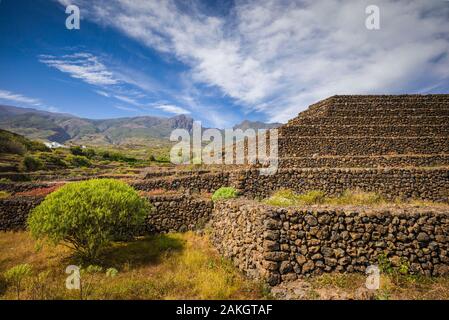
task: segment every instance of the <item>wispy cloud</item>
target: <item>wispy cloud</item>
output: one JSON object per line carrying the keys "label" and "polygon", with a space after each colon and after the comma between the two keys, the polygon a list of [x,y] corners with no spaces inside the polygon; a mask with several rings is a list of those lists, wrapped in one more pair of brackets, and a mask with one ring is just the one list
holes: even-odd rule
{"label": "wispy cloud", "polygon": [[67,74],[73,78],[78,79],[94,86],[93,91],[99,95],[109,99],[117,100],[129,106],[117,105],[113,105],[113,107],[124,111],[135,112],[139,111],[143,112],[148,111],[148,106],[172,114],[188,114],[191,112],[184,108],[170,104],[149,104],[145,92],[153,92],[157,85],[141,72],[130,70],[125,66],[117,67],[118,66],[111,67],[104,63],[99,57],[87,52],[80,52],[76,53],[63,55],[59,57],[52,55],[40,55],[39,61],[62,72]]}
{"label": "wispy cloud", "polygon": [[412,1],[381,0],[375,2],[381,9],[381,30],[371,32],[365,28],[365,8],[371,1],[308,0],[298,1],[249,0],[236,2],[230,13],[225,16],[211,16],[201,11],[201,5],[193,1],[187,12],[171,0],[157,1],[101,0],[95,2],[80,0],[74,2],[83,7],[88,19],[114,28],[147,46],[173,56],[190,67],[190,77],[196,83],[215,87],[241,105],[245,112],[255,111],[264,113],[269,121],[284,121],[294,116],[312,102],[333,94],[421,92],[430,87],[437,87],[443,82],[449,83],[449,34],[445,27],[449,14],[449,7],[445,1]]}
{"label": "wispy cloud", "polygon": [[139,111],[138,109],[125,106],[119,105],[114,105],[114,108],[124,111],[134,112],[138,112]]}
{"label": "wispy cloud", "polygon": [[178,115],[181,114],[190,114],[190,111],[187,110],[181,107],[173,105],[166,104],[164,105],[159,105],[153,106],[154,108],[162,110],[166,112]]}
{"label": "wispy cloud", "polygon": [[113,95],[113,97],[117,99],[127,103],[130,104],[137,106],[138,106],[142,105],[133,98],[127,96],[119,95]]}
{"label": "wispy cloud", "polygon": [[119,80],[115,78],[112,72],[108,70],[104,64],[100,62],[97,57],[89,53],[81,52],[83,53],[76,53],[63,56],[59,58],[51,55],[41,55],[39,61],[49,66],[57,69],[62,72],[67,73],[73,78],[80,79],[90,84],[97,85],[111,85],[118,84]]}
{"label": "wispy cloud", "polygon": [[8,101],[9,103],[18,104],[22,105],[23,104],[29,107],[36,107],[42,109],[49,110],[47,111],[57,112],[58,110],[57,108],[50,106],[45,105],[40,99],[30,97],[17,93],[12,92],[7,90],[4,90],[0,89],[0,100]]}
{"label": "wispy cloud", "polygon": [[5,100],[7,100],[16,103],[24,103],[28,105],[37,106],[41,106],[43,105],[40,100],[33,98],[28,97],[20,94],[15,93],[5,90],[0,90],[0,99]]}

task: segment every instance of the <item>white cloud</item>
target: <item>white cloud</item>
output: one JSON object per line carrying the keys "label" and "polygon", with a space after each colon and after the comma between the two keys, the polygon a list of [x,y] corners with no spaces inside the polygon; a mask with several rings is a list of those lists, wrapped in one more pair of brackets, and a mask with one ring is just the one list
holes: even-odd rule
{"label": "white cloud", "polygon": [[0,89],[0,100],[8,101],[9,103],[18,104],[24,104],[28,106],[29,107],[35,107],[41,109],[42,109],[53,112],[57,112],[60,111],[56,108],[51,106],[48,106],[45,104],[40,100],[36,98],[29,97],[24,95],[5,90]]}
{"label": "white cloud", "polygon": [[136,112],[140,111],[138,110],[137,109],[124,106],[118,105],[113,106],[117,109],[125,111]]}
{"label": "white cloud", "polygon": [[80,79],[90,84],[97,85],[112,85],[120,83],[114,76],[112,72],[108,70],[104,64],[99,61],[98,57],[88,53],[83,52],[74,54],[64,55],[61,57],[57,57],[50,55],[41,55],[39,61],[62,72],[67,73],[73,78]]}
{"label": "white cloud", "polygon": [[5,90],[0,90],[0,99],[10,101],[16,103],[22,103],[33,106],[40,107],[38,106],[43,106],[42,102],[38,99],[32,98],[19,94],[15,93]]}
{"label": "white cloud", "polygon": [[190,111],[178,106],[167,104],[163,104],[165,105],[157,105],[153,106],[153,107],[164,111],[170,113],[178,115],[181,114],[190,114]]}
{"label": "white cloud", "polygon": [[108,93],[104,91],[100,90],[95,90],[96,93],[102,96],[109,98],[111,95]]}
{"label": "white cloud", "polygon": [[127,96],[119,95],[114,95],[113,97],[117,99],[127,103],[130,104],[137,106],[138,106],[142,105],[139,103],[134,99]]}
{"label": "white cloud", "polygon": [[449,12],[448,2],[413,0],[409,1],[381,0],[376,1],[381,13],[380,31],[370,31],[365,28],[365,8],[372,1],[307,0],[301,1],[249,0],[237,2],[228,16],[210,16],[203,14],[193,1],[188,11],[182,10],[172,1],[134,1],[128,0],[88,1],[74,1],[84,8],[88,19],[116,28],[128,36],[165,54],[172,54],[191,67],[191,78],[196,82],[219,88],[223,93],[242,105],[246,112],[254,110],[265,113],[268,121],[285,121],[294,116],[309,104],[333,94],[421,92],[449,81],[449,36],[447,27]]}

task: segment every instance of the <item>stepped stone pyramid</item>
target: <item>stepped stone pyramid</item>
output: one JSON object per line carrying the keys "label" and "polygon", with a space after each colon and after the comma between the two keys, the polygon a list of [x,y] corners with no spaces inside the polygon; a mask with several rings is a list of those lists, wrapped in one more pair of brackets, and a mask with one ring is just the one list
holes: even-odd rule
{"label": "stepped stone pyramid", "polygon": [[298,116],[279,128],[279,169],[275,175],[266,177],[258,175],[252,171],[248,172],[239,187],[245,195],[261,198],[268,196],[276,190],[283,188],[288,188],[300,193],[312,190],[321,190],[330,195],[338,195],[348,189],[360,189],[364,191],[381,193],[388,199],[418,199],[449,203],[449,94],[438,95],[384,95],[334,96],[312,105]]}
{"label": "stepped stone pyramid", "polygon": [[449,166],[449,95],[390,95],[334,96],[314,104],[279,129],[279,154],[281,167],[369,167],[426,167]]}

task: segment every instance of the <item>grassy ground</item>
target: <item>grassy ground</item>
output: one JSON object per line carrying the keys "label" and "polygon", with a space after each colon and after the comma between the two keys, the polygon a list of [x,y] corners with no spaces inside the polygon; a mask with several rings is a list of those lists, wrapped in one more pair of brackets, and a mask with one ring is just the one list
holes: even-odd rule
{"label": "grassy ground", "polygon": [[401,205],[405,204],[415,206],[431,206],[449,208],[449,203],[437,203],[428,201],[416,200],[405,200],[397,198],[394,201],[388,200],[378,193],[372,192],[366,192],[359,190],[345,190],[341,195],[333,197],[326,196],[325,193],[319,190],[314,190],[306,192],[307,193],[298,194],[288,189],[284,189],[276,192],[270,197],[262,201],[270,205],[286,207],[287,206],[312,205],[322,204],[327,205],[367,205],[371,206],[394,205]]}
{"label": "grassy ground", "polygon": [[[206,237],[192,233],[161,235],[144,238],[128,243],[115,243],[113,247],[104,253],[101,272],[98,268],[92,268],[91,272],[81,273],[83,292],[81,297],[79,290],[67,290],[64,284],[68,275],[64,272],[67,266],[77,264],[65,247],[38,246],[26,232],[10,233],[0,233],[0,299],[17,299],[17,293],[13,285],[7,282],[2,275],[10,268],[25,263],[32,267],[32,274],[24,279],[20,291],[20,299],[186,299],[260,299],[265,297],[266,288],[259,283],[245,279],[232,265],[229,261],[222,259],[210,245]],[[109,268],[114,268],[119,271],[115,277],[107,276],[105,271]]]}
{"label": "grassy ground", "polygon": [[[380,300],[449,300],[449,277],[427,277],[415,275],[382,274],[380,280],[380,288],[374,292],[373,298]],[[312,278],[308,281],[311,286],[311,289],[308,294],[308,298],[313,299],[336,299],[340,298],[349,299],[353,298],[357,289],[365,287],[366,276],[362,274],[355,274],[324,274],[320,276]]]}

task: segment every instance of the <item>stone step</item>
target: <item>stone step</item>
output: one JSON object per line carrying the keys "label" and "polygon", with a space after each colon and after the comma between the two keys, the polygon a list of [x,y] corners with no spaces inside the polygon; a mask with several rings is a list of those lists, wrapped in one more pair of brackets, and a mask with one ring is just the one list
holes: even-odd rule
{"label": "stone step", "polygon": [[445,110],[449,109],[449,95],[445,94],[438,95],[398,95],[394,96],[378,95],[364,96],[366,95],[344,96],[333,96],[318,102],[309,106],[307,110],[301,112],[298,116],[322,116],[336,111],[346,113],[342,110],[356,110],[359,112],[371,112],[374,110],[392,110],[415,109],[425,110],[429,109],[438,110]]}
{"label": "stone step", "polygon": [[358,117],[298,117],[291,120],[286,124],[287,126],[302,125],[330,125],[334,126],[353,125],[389,125],[393,126],[406,125],[447,125],[449,122],[449,116],[428,116],[392,117],[365,117],[362,116]]}
{"label": "stone step", "polygon": [[261,175],[257,169],[245,172],[245,183],[242,187],[242,191],[247,197],[264,198],[281,189],[291,189],[299,194],[312,190],[321,190],[330,195],[338,195],[349,189],[358,189],[368,192],[377,192],[382,194],[387,198],[393,200],[397,197],[401,197],[409,199],[419,199],[443,202],[449,202],[449,168],[329,168],[291,168],[287,169],[280,168],[275,175]]}
{"label": "stone step", "polygon": [[321,113],[320,112],[320,116],[327,116],[338,117],[342,116],[357,117],[388,117],[393,116],[397,117],[402,116],[449,116],[449,108],[442,108],[438,109],[428,108],[391,108],[387,107],[383,108],[371,106],[370,109],[366,108],[350,106],[351,107],[328,108]]}
{"label": "stone step", "polygon": [[373,137],[303,137],[280,137],[278,141],[279,145],[279,155],[282,157],[290,157],[311,156],[316,155],[320,156],[325,155],[377,155],[400,154],[426,154],[449,153],[449,137]]}
{"label": "stone step", "polygon": [[377,136],[445,136],[449,135],[449,123],[442,125],[401,125],[397,126],[377,125],[345,125],[341,126],[325,125],[320,126],[316,125],[292,125],[279,128],[279,136],[350,136],[354,135]]}
{"label": "stone step", "polygon": [[290,167],[309,168],[337,168],[360,167],[372,168],[381,167],[432,167],[445,166],[449,167],[449,154],[432,154],[430,155],[414,155],[372,156],[338,156],[308,157],[289,157],[279,158],[279,167],[292,168]]}

